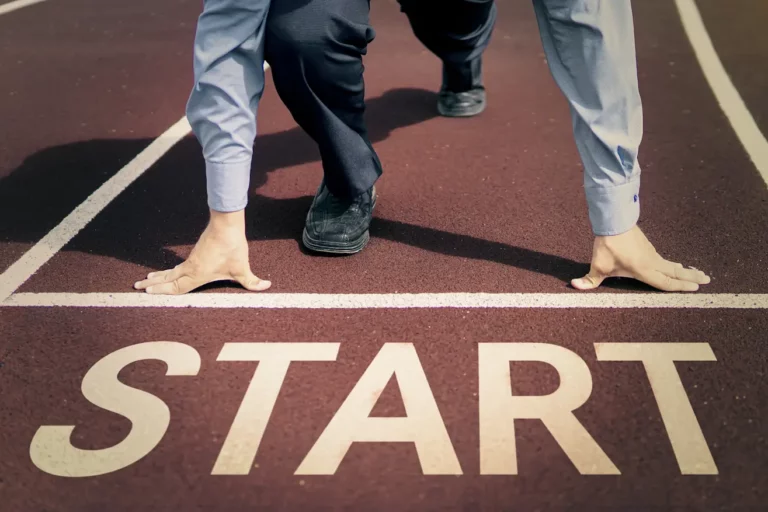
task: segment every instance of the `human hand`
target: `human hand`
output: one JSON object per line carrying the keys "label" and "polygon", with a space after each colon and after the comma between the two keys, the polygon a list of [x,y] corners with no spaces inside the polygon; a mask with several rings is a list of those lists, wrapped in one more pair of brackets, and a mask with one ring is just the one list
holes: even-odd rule
{"label": "human hand", "polygon": [[710,283],[710,278],[699,270],[685,267],[681,264],[668,261],[658,254],[656,250],[638,226],[634,226],[630,231],[614,236],[599,236],[595,238],[590,271],[586,276],[571,281],[572,286],[580,290],[590,290],[599,287],[603,280],[610,277],[627,277],[636,279],[663,291],[697,291],[700,285]]}
{"label": "human hand", "polygon": [[188,293],[206,284],[217,281],[235,281],[249,291],[262,291],[271,287],[271,281],[260,280],[250,269],[248,245],[245,235],[245,220],[244,211],[229,213],[222,213],[211,210],[211,220],[186,261],[172,269],[148,274],[146,279],[135,283],[134,288],[153,294],[179,295]]}

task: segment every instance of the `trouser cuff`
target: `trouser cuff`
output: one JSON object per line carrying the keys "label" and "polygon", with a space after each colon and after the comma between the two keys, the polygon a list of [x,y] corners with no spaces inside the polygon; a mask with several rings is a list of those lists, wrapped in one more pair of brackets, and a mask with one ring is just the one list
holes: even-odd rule
{"label": "trouser cuff", "polygon": [[443,61],[443,80],[442,89],[452,92],[462,92],[477,88],[483,87],[482,74],[482,56],[479,56],[472,60],[460,63],[448,61]]}

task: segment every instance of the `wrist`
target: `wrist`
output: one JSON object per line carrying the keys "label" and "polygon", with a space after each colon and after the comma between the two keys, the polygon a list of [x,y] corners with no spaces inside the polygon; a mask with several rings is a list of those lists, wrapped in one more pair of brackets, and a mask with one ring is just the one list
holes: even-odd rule
{"label": "wrist", "polygon": [[209,229],[215,232],[221,232],[242,231],[244,234],[245,228],[245,209],[232,212],[222,212],[210,209]]}
{"label": "wrist", "polygon": [[640,229],[636,222],[627,227],[617,232],[609,234],[599,234],[601,235],[594,234],[595,240],[605,240],[614,239],[621,236],[626,235],[631,232]]}

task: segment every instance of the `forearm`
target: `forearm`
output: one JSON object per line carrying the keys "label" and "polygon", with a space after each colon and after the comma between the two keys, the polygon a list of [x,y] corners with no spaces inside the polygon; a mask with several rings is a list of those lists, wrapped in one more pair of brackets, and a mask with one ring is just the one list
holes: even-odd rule
{"label": "forearm", "polygon": [[256,134],[256,118],[257,106],[264,87],[264,25],[269,4],[267,0],[253,1],[226,0],[206,4],[206,9],[199,19],[195,41],[195,83],[187,105],[187,116],[192,129],[202,146],[206,169],[208,204],[211,209],[221,212],[231,212],[244,209],[247,204],[253,144]]}
{"label": "forearm", "polygon": [[535,0],[534,4],[544,47],[552,75],[570,104],[575,141],[584,166],[584,186],[594,235],[615,235],[628,231],[636,224],[640,209],[639,194],[641,169],[637,157],[643,130],[643,114],[638,84],[632,12],[630,0],[613,0],[594,5],[586,0]]}

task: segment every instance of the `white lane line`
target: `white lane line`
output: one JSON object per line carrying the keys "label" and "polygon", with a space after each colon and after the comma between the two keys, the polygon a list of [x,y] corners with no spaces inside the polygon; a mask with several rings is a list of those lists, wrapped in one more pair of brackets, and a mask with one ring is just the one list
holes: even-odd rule
{"label": "white lane line", "polygon": [[4,4],[0,5],[0,15],[6,14],[22,8],[46,1],[47,0],[17,0]]}
{"label": "white lane line", "polygon": [[190,127],[185,116],[154,141],[130,162],[92,194],[0,276],[0,301],[8,297],[58,252],[128,186],[140,176],[179,141],[190,132]]}
{"label": "white lane line", "polygon": [[[34,246],[4,272],[0,276],[0,304],[9,297],[58,252],[124,190],[144,173],[177,143],[191,132],[191,127],[184,116],[153,142],[109,180],[102,185]],[[265,61],[263,69],[268,70],[269,66]]]}
{"label": "white lane line", "polygon": [[713,45],[694,0],[675,0],[685,30],[706,78],[722,109],[745,149],[768,186],[768,141],[762,133],[729,77]]}
{"label": "white lane line", "polygon": [[0,306],[18,307],[179,308],[248,308],[279,309],[342,309],[429,308],[593,308],[605,309],[620,308],[731,309],[768,309],[768,294],[718,294],[614,293],[471,293],[363,294],[251,293],[201,293],[179,296],[160,296],[138,292],[128,293],[18,293],[7,299]]}

